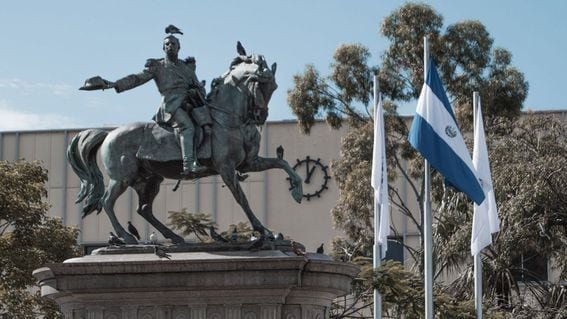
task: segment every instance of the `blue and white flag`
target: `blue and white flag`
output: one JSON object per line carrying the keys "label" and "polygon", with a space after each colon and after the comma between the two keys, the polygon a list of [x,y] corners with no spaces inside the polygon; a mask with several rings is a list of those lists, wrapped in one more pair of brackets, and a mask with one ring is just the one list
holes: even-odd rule
{"label": "blue and white flag", "polygon": [[423,86],[418,102],[415,116],[409,134],[409,141],[412,146],[421,153],[424,158],[428,160],[432,167],[442,174],[448,183],[459,191],[463,192],[478,205],[484,201],[485,195],[481,187],[471,160],[470,154],[467,149],[457,124],[449,101],[446,95],[432,59],[426,81]]}
{"label": "blue and white flag", "polygon": [[475,121],[474,126],[475,130],[474,137],[473,160],[473,164],[481,181],[481,185],[487,198],[479,205],[475,204],[474,209],[471,244],[471,253],[473,256],[479,253],[485,247],[492,243],[492,233],[498,232],[500,228],[500,224],[492,181],[488,154],[485,137],[481,108],[479,103],[475,117]]}
{"label": "blue and white flag", "polygon": [[390,233],[390,209],[388,193],[388,185],[387,164],[385,146],[386,145],[383,114],[383,104],[380,93],[375,107],[374,127],[373,162],[372,171],[371,184],[375,191],[374,202],[374,215],[379,214],[379,225],[375,225],[375,243],[381,245],[382,259],[386,256],[388,237]]}

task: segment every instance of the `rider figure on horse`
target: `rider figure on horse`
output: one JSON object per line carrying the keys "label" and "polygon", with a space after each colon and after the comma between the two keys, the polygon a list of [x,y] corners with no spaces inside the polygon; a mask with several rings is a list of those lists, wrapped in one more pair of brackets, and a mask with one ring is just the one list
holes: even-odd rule
{"label": "rider figure on horse", "polygon": [[[163,47],[165,58],[161,59],[148,59],[143,72],[126,76],[114,82],[98,78],[104,82],[104,89],[113,88],[119,93],[137,87],[153,79],[155,82],[162,97],[158,112],[153,116],[153,120],[162,126],[173,128],[180,142],[183,164],[182,175],[187,176],[193,173],[203,173],[207,168],[198,164],[196,153],[196,146],[194,142],[195,126],[189,114],[196,108],[202,107],[205,103],[205,89],[200,84],[195,72],[196,65],[193,56],[183,60],[177,59],[180,48],[179,40],[170,33],[164,38]],[[210,127],[204,127],[205,131],[209,134]]]}

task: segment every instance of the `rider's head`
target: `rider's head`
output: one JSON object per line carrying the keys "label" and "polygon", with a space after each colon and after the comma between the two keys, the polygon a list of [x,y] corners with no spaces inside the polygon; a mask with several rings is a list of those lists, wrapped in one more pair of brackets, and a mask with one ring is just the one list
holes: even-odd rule
{"label": "rider's head", "polygon": [[164,38],[163,47],[164,52],[169,56],[177,56],[178,53],[180,48],[180,44],[178,39],[174,36],[173,35],[169,35]]}

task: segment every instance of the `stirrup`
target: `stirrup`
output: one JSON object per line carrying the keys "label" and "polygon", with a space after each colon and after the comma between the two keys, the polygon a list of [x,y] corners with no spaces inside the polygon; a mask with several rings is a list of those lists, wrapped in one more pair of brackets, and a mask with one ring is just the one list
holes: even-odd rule
{"label": "stirrup", "polygon": [[202,173],[206,171],[207,169],[208,168],[200,165],[195,161],[192,161],[188,163],[184,163],[183,167],[183,171],[181,173],[182,176],[188,176],[193,173]]}

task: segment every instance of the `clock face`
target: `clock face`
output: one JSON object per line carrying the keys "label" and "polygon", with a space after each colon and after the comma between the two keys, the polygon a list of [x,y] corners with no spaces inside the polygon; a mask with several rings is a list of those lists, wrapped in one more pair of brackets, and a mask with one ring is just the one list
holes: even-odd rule
{"label": "clock face", "polygon": [[[314,197],[321,197],[321,193],[327,189],[328,189],[327,184],[329,179],[331,178],[328,173],[328,166],[322,164],[320,159],[314,160],[308,156],[304,159],[297,159],[297,161],[293,168],[303,179],[303,197],[309,200]],[[288,176],[287,181],[291,180]],[[290,182],[290,191],[292,186]]]}

